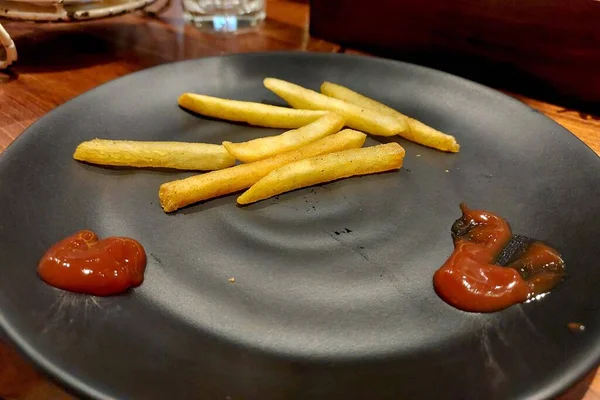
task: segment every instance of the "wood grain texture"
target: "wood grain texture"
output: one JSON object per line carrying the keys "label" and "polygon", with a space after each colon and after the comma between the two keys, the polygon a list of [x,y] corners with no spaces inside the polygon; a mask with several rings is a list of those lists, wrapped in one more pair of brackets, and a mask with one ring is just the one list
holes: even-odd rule
{"label": "wood grain texture", "polygon": [[[201,32],[183,22],[178,1],[162,18],[154,19],[135,14],[87,23],[46,25],[9,22],[4,24],[18,46],[20,58],[9,74],[0,74],[0,153],[32,123],[54,108],[76,96],[105,82],[138,70],[171,61],[231,53],[273,50],[295,50],[360,53],[330,42],[313,38],[308,35],[308,6],[305,1],[279,0],[267,0],[268,19],[258,31],[227,35],[216,35]],[[65,400],[73,398],[40,374],[10,346],[0,338],[0,398],[24,400]],[[550,104],[512,93],[508,93],[548,116],[567,128],[600,155],[600,118]],[[562,396],[559,400],[600,400],[600,373],[593,372]]]}

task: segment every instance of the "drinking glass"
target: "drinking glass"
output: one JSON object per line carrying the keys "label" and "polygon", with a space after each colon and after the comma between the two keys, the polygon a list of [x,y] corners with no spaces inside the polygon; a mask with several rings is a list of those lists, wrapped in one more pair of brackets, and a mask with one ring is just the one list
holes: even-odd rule
{"label": "drinking glass", "polygon": [[182,0],[185,19],[197,26],[222,32],[233,32],[240,29],[254,26],[265,18],[265,0]]}

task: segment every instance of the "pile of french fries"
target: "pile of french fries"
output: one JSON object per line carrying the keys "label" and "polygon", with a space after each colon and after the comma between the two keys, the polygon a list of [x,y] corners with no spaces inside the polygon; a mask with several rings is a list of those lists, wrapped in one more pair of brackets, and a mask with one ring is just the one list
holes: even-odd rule
{"label": "pile of french fries", "polygon": [[337,84],[324,82],[319,93],[279,79],[265,78],[265,87],[284,99],[292,108],[219,98],[186,92],[179,97],[179,106],[204,116],[266,127],[291,129],[279,135],[263,137],[240,143],[225,141],[220,145],[203,143],[129,141],[96,139],[81,143],[75,150],[74,159],[88,163],[113,166],[165,168],[187,170],[210,171],[199,175],[162,184],[159,190],[159,199],[164,212],[172,212],[194,203],[244,190],[237,200],[240,205],[250,204],[288,191],[349,177],[400,169],[405,155],[405,150],[396,142],[363,148],[367,133],[376,136],[401,136],[417,143],[447,152],[459,152],[459,146],[454,137],[443,133],[376,101]]}

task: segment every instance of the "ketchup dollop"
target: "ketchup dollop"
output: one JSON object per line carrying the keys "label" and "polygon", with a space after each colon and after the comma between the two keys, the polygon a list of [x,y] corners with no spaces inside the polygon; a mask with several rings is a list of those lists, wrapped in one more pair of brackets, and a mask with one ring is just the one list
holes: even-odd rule
{"label": "ketchup dollop", "polygon": [[[452,225],[452,235],[455,247],[453,253],[433,277],[434,288],[440,297],[449,304],[461,310],[473,312],[494,312],[533,298],[554,288],[565,276],[565,267],[560,255],[556,250],[537,240],[513,236],[510,226],[504,219],[488,211],[470,210],[465,204],[461,204],[462,216]],[[501,255],[506,261],[505,266],[496,265]],[[511,253],[507,258],[507,249]]]}
{"label": "ketchup dollop", "polygon": [[38,264],[38,274],[48,284],[58,288],[74,292],[103,296],[113,295],[121,293],[132,287],[139,286],[143,281],[146,264],[146,254],[141,244],[133,239],[122,237],[111,237],[100,240],[94,232],[87,230],[82,230],[52,246],[44,255]]}

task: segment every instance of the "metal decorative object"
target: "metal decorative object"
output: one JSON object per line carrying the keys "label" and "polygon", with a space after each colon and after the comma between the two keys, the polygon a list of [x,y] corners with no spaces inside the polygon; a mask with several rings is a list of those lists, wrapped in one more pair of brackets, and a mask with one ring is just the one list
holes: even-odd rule
{"label": "metal decorative object", "polygon": [[[142,9],[147,15],[155,15],[165,10],[170,4],[170,0],[0,0],[0,19],[36,22],[69,22],[82,21],[116,16]],[[12,38],[0,23],[0,69],[5,69],[18,59],[17,50]]]}

